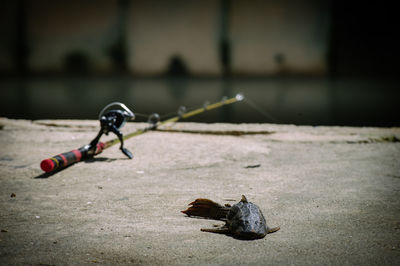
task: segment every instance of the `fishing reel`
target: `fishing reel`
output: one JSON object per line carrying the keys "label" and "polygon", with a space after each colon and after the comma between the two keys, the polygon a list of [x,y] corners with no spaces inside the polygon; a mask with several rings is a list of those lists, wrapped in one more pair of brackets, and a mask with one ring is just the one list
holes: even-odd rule
{"label": "fishing reel", "polygon": [[[107,135],[111,132],[116,134],[121,144],[119,149],[130,159],[134,158],[133,157],[132,153],[126,148],[124,146],[123,134],[121,133],[120,129],[124,126],[127,121],[136,119],[134,113],[127,107],[123,103],[117,102],[113,102],[104,107],[100,113],[98,118],[100,122],[100,128],[99,132],[95,138],[91,142],[89,145],[89,151],[95,150],[98,142],[103,134]],[[120,108],[118,109],[107,110],[113,106],[117,106]]]}

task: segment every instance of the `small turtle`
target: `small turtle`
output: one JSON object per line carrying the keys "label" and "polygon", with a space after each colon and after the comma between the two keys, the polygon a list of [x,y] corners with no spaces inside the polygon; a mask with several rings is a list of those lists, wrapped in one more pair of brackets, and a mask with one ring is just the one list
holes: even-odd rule
{"label": "small turtle", "polygon": [[228,205],[223,206],[208,199],[197,199],[188,205],[192,205],[188,209],[181,212],[189,216],[194,216],[218,220],[222,220],[226,222],[226,224],[218,228],[202,229],[200,231],[227,234],[231,234],[236,237],[244,239],[259,239],[265,237],[268,233],[272,233],[278,231],[280,227],[269,228],[261,211],[257,205],[248,201],[244,195],[242,195],[242,199],[236,204],[232,206]]}

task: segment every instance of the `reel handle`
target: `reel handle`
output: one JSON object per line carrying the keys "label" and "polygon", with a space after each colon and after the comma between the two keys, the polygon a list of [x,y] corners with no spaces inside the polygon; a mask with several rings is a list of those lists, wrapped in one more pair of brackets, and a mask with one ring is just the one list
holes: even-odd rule
{"label": "reel handle", "polygon": [[53,156],[53,157],[42,160],[40,166],[43,171],[48,173],[62,168],[85,159],[89,156],[95,155],[101,153],[105,146],[104,142],[98,142],[93,153],[90,148],[90,145],[87,145],[80,148]]}

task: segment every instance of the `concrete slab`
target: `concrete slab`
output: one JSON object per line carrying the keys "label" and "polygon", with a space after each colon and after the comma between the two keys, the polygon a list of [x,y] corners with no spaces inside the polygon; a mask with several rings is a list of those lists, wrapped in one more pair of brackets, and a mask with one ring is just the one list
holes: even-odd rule
{"label": "concrete slab", "polygon": [[[0,118],[0,264],[75,264],[79,265],[92,264],[216,264],[237,265],[242,264],[349,265],[400,264],[400,128],[386,128],[300,127],[291,125],[253,124],[208,124],[180,123],[130,139],[125,144],[134,154],[134,160],[126,159],[117,147],[111,147],[90,161],[78,163],[44,179],[38,163],[43,159],[87,144],[97,133],[97,121],[68,121],[64,120],[40,121],[14,120]],[[281,225],[281,230],[260,240],[244,241],[223,235],[201,232],[199,228],[205,228],[222,222],[185,217],[180,211],[186,209],[188,203],[199,197],[205,197],[221,203],[234,203],[239,200],[242,194],[261,208],[270,226]],[[139,123],[129,123],[122,131],[128,132],[146,125]]]}

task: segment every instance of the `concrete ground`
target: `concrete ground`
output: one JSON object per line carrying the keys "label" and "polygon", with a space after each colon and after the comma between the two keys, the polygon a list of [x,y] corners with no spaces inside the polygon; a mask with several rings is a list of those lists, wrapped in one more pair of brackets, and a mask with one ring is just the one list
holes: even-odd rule
{"label": "concrete ground", "polygon": [[[51,176],[42,175],[39,165],[42,159],[85,145],[97,134],[98,121],[67,121],[63,120],[43,121],[12,120],[1,118],[0,126],[0,264],[58,265],[109,264],[199,264],[346,265],[400,264],[400,128],[299,127],[287,125],[259,124],[209,124],[179,123],[159,131],[149,132],[126,141],[126,147],[134,153],[134,160],[126,159],[116,146],[108,149],[90,161],[77,163]],[[281,225],[281,230],[260,240],[244,241],[224,235],[202,232],[199,228],[206,228],[223,222],[187,217],[181,213],[194,198],[205,197],[221,203],[234,203],[240,200],[242,194],[261,208],[269,226]],[[123,128],[124,133],[146,126],[139,123],[130,123]]]}

